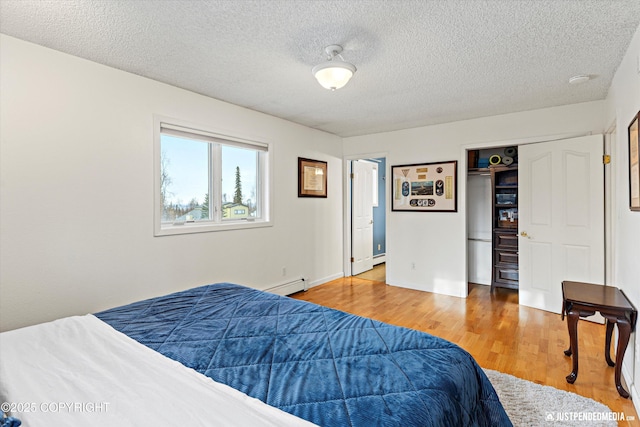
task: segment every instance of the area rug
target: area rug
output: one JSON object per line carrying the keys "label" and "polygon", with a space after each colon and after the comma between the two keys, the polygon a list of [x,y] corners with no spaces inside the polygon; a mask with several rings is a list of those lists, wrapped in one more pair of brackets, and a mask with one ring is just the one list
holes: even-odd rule
{"label": "area rug", "polygon": [[514,426],[618,426],[617,420],[624,421],[627,414],[613,412],[607,406],[592,399],[581,396],[577,394],[538,384],[496,371],[484,369],[487,376],[493,385],[506,412]]}

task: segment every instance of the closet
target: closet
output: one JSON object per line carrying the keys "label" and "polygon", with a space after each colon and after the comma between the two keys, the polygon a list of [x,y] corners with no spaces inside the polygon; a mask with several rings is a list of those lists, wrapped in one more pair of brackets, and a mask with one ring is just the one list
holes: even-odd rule
{"label": "closet", "polygon": [[510,147],[468,151],[467,191],[468,273],[469,282],[491,286],[491,293],[496,288],[518,289],[518,179],[517,148]]}

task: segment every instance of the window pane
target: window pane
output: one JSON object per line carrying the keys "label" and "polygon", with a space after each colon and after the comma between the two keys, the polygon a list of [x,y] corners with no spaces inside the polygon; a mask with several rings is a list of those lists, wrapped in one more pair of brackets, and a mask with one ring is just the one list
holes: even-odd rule
{"label": "window pane", "polygon": [[258,158],[259,152],[255,150],[233,146],[222,145],[222,192],[221,196],[222,216],[223,220],[227,220],[247,218],[259,218],[260,214],[257,209],[258,203]]}
{"label": "window pane", "polygon": [[161,188],[162,222],[191,221],[210,220],[209,209],[209,143],[200,141],[162,134],[161,139]]}

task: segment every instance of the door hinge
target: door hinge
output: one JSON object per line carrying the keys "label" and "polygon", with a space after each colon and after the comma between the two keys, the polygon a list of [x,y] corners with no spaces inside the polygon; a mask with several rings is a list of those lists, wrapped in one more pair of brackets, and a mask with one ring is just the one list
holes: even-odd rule
{"label": "door hinge", "polygon": [[353,181],[354,177],[354,173],[351,173],[350,176],[350,177]]}
{"label": "door hinge", "polygon": [[352,263],[355,261],[353,256],[352,258],[351,256],[351,259],[350,259]]}
{"label": "door hinge", "polygon": [[603,156],[603,164],[610,164],[611,160],[611,156],[607,154],[606,154],[604,155]]}

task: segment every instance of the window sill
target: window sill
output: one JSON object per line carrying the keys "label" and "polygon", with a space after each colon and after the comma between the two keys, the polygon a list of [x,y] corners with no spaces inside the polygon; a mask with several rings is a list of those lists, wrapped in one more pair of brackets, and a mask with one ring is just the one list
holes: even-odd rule
{"label": "window sill", "polygon": [[246,229],[269,227],[273,225],[272,221],[267,221],[263,220],[259,221],[231,221],[220,223],[199,223],[189,222],[181,224],[163,224],[159,229],[157,226],[154,234],[157,237],[173,235],[178,235],[213,232]]}

